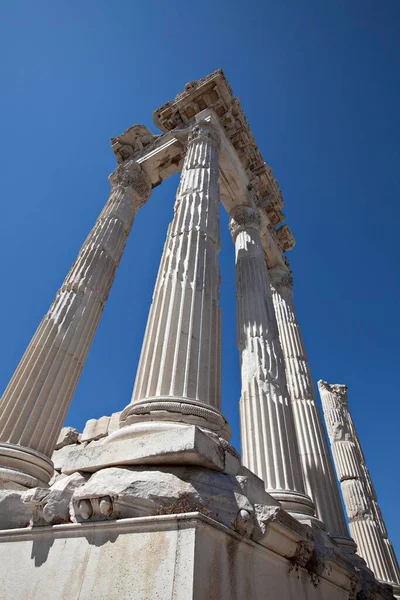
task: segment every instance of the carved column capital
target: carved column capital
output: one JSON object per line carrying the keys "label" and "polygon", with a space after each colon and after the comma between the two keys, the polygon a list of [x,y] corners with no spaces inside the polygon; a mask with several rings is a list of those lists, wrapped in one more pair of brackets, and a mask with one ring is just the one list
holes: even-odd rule
{"label": "carved column capital", "polygon": [[279,267],[275,267],[269,270],[269,272],[272,286],[275,290],[279,292],[283,288],[288,288],[292,290],[293,284],[293,278],[291,272]]}
{"label": "carved column capital", "polygon": [[119,187],[132,189],[135,193],[139,200],[139,207],[145,204],[151,193],[152,187],[149,175],[144,170],[137,162],[130,160],[118,165],[114,172],[109,177],[109,181],[113,188],[117,188]]}
{"label": "carved column capital", "polygon": [[219,149],[221,142],[219,134],[217,130],[213,124],[207,121],[200,121],[193,126],[190,131],[188,137],[188,146],[192,143],[199,140],[203,140],[211,143]]}
{"label": "carved column capital", "polygon": [[230,214],[230,218],[229,229],[234,241],[239,233],[248,229],[254,229],[259,232],[261,227],[261,219],[260,215],[258,211],[250,207],[246,206],[240,206],[234,208]]}
{"label": "carved column capital", "polygon": [[335,384],[329,385],[326,381],[320,380],[318,382],[318,386],[320,390],[325,390],[331,393],[333,397],[332,400],[337,402],[343,405],[347,405],[347,401],[348,389],[346,385],[342,384]]}

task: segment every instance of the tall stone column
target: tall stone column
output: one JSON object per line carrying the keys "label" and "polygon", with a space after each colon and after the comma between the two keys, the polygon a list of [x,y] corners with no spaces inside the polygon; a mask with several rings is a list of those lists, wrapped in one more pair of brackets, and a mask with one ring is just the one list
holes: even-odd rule
{"label": "tall stone column", "polygon": [[341,502],[337,483],[319,410],[316,403],[315,389],[300,330],[293,301],[292,278],[288,271],[275,267],[269,271],[271,277],[273,301],[285,364],[288,387],[292,405],[306,492],[311,497],[315,504],[317,517],[323,521],[329,533],[335,536],[338,542],[350,547],[352,543],[349,536]]}
{"label": "tall stone column", "polygon": [[151,184],[147,175],[137,163],[130,161],[119,166],[110,177],[112,188],[108,201],[83,245],[75,262],[25,352],[0,401],[0,480],[5,485],[17,484],[29,487],[47,484],[53,472],[53,467],[50,459],[89,351],[131,229],[137,211],[147,200],[151,192]]}
{"label": "tall stone column", "polygon": [[229,438],[229,428],[221,412],[220,374],[221,352],[221,331],[219,301],[219,274],[218,259],[219,245],[219,155],[220,141],[216,129],[209,122],[203,121],[195,125],[189,133],[187,149],[174,209],[174,217],[169,227],[154,292],[131,402],[122,413],[120,423],[121,429],[113,438],[129,437],[145,430],[152,431],[163,426],[173,427],[173,422],[198,425],[217,432],[221,437]]}
{"label": "tall stone column", "polygon": [[285,368],[272,300],[270,281],[260,237],[260,217],[257,211],[242,205],[231,212],[230,230],[235,243],[236,255],[237,326],[241,366],[242,391],[240,402],[241,430],[243,464],[264,480],[268,492],[281,502],[284,508],[294,513],[314,515],[313,503],[305,493],[291,405],[286,381]]}
{"label": "tall stone column", "polygon": [[394,584],[397,595],[400,591],[400,571],[393,548],[387,537],[387,531],[377,501],[376,495],[349,409],[347,398],[347,387],[343,385],[330,385],[326,382],[319,380],[318,385],[320,393],[326,422],[337,472],[342,488],[343,497],[350,523],[350,531],[357,544],[359,555],[363,558],[379,580]]}

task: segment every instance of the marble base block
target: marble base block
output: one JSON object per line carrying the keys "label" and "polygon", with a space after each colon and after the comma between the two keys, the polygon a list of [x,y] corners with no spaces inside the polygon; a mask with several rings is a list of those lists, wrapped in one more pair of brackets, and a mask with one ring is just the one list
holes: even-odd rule
{"label": "marble base block", "polygon": [[247,539],[200,513],[187,513],[92,523],[60,525],[0,533],[0,560],[4,574],[0,580],[0,597],[4,600],[79,600],[108,600],[114,597],[129,600],[294,600],[347,600],[351,597],[352,569],[345,562],[329,561],[330,566],[313,579],[308,571],[291,559],[276,551]]}
{"label": "marble base block", "polygon": [[87,447],[78,449],[69,453],[61,472],[68,474],[78,471],[95,472],[103,468],[119,465],[193,465],[227,473],[236,474],[240,467],[239,457],[233,448],[224,440],[205,433],[198,427],[178,424],[174,425],[161,423],[152,423],[153,431],[149,431],[146,424],[142,432],[135,425],[135,438],[128,426],[112,434],[105,440],[91,442]]}

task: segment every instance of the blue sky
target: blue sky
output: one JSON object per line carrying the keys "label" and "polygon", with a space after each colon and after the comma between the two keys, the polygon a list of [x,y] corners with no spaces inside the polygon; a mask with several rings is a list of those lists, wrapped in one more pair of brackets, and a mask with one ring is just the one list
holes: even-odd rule
{"label": "blue sky", "polygon": [[[176,0],[136,2],[14,0],[0,5],[1,90],[0,99],[0,167],[2,174],[0,342],[0,388],[4,388],[106,200],[109,188],[107,177],[116,165],[108,140],[136,122],[152,128],[152,111],[181,91],[185,83],[222,67],[243,107],[265,159],[272,167],[284,193],[286,218],[298,242],[290,257],[295,279],[295,299],[314,378],[348,384],[351,406],[392,541],[400,548],[398,459],[399,291],[398,266],[400,90],[399,2],[311,0],[238,0],[191,3]],[[82,428],[87,419],[120,410],[129,402],[150,301],[167,226],[172,214],[177,178],[173,178],[155,190],[150,201],[139,214],[66,423]],[[225,213],[221,213],[221,251],[223,331],[223,408],[232,426],[234,443],[239,448],[238,407],[240,388],[235,326],[234,255]]]}

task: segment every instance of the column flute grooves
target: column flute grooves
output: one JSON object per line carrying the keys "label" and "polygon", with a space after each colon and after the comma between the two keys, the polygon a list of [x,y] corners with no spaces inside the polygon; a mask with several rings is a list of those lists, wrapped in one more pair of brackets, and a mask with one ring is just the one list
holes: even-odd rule
{"label": "column flute grooves", "polygon": [[241,431],[244,464],[263,479],[267,490],[279,500],[285,508],[298,515],[313,515],[313,505],[309,497],[305,494],[299,458],[299,452],[294,431],[293,417],[286,380],[285,370],[271,294],[270,282],[260,238],[260,217],[257,211],[245,206],[235,207],[231,214],[230,228],[236,251],[237,326],[238,334],[238,344],[241,360],[242,392],[240,401]]}
{"label": "column flute grooves", "polygon": [[52,474],[51,455],[85,362],[105,305],[137,211],[147,200],[151,192],[151,184],[147,175],[137,163],[129,161],[119,166],[110,177],[112,188],[109,198],[51,306],[32,339],[0,401],[0,477],[28,486],[46,483]]}
{"label": "column flute grooves", "polygon": [[169,420],[203,425],[227,438],[230,434],[226,421],[220,412],[221,404],[220,381],[220,350],[219,277],[218,255],[219,251],[219,154],[220,141],[216,129],[209,122],[202,122],[195,125],[189,134],[187,148],[174,208],[174,218],[169,228],[153,297],[131,402],[121,415],[120,428],[130,426],[133,433],[145,421]]}
{"label": "column flute grooves", "polygon": [[398,562],[392,546],[387,537],[387,531],[377,501],[375,490],[367,468],[361,446],[349,409],[347,398],[347,387],[343,385],[331,385],[323,381],[319,381],[318,385],[323,406],[324,414],[338,476],[341,483],[344,502],[350,523],[350,531],[357,544],[357,551],[364,559],[377,578],[393,585],[400,593],[400,572]]}
{"label": "column flute grooves", "polygon": [[299,445],[301,465],[305,484],[305,490],[315,503],[317,517],[324,523],[328,531],[338,538],[345,538],[347,545],[349,536],[337,485],[320,414],[316,403],[315,390],[293,302],[292,279],[289,272],[278,266],[270,270],[273,303],[284,359],[290,399],[293,410],[295,429]]}

